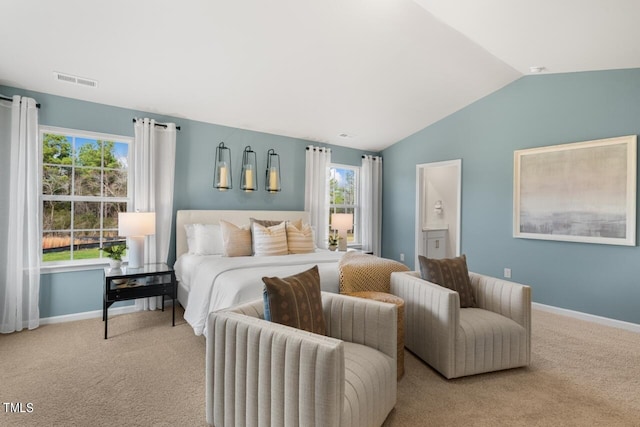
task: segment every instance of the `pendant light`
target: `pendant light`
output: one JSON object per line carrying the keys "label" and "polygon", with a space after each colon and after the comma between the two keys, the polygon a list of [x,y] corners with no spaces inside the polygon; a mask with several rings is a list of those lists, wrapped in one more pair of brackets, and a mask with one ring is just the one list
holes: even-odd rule
{"label": "pendant light", "polygon": [[269,149],[267,155],[267,164],[265,186],[266,191],[271,193],[280,192],[281,190],[280,167],[280,161],[279,156],[274,149]]}
{"label": "pendant light", "polygon": [[252,150],[250,146],[246,146],[243,152],[242,161],[242,167],[240,181],[240,187],[242,191],[249,192],[257,191],[258,187],[257,184],[257,178],[256,174],[257,168],[256,153]]}
{"label": "pendant light", "polygon": [[221,142],[216,150],[216,151],[214,182],[214,187],[220,191],[225,191],[232,188],[231,161],[231,156],[230,149],[224,145],[224,142]]}

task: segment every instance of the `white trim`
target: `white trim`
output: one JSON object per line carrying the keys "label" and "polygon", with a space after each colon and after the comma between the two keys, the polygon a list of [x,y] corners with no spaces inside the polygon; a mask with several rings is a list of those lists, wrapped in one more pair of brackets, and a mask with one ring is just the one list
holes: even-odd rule
{"label": "white trim", "polygon": [[48,274],[66,272],[80,271],[101,270],[109,266],[108,258],[97,258],[93,259],[68,261],[59,261],[43,262],[40,267],[41,274]]}
{"label": "white trim", "polygon": [[[56,316],[45,318],[41,318],[39,323],[41,325],[61,323],[102,317],[103,312],[100,308],[99,310]],[[135,304],[131,304],[123,307],[109,308],[108,313],[110,318],[114,315],[127,314],[143,310],[137,310]],[[173,300],[165,297],[165,308],[171,305]],[[176,305],[179,305],[179,302],[176,298]]]}
{"label": "white trim", "polygon": [[40,134],[47,133],[52,133],[67,136],[70,134],[78,137],[92,139],[101,139],[114,140],[118,142],[124,142],[129,143],[131,147],[134,141],[134,137],[130,136],[110,134],[106,133],[89,131],[43,125],[39,125]]}
{"label": "white trim", "polygon": [[[52,324],[96,318],[102,317],[103,309],[91,311],[50,317],[40,319],[40,325]],[[114,315],[131,313],[136,311],[135,305],[131,304],[123,307],[119,307],[108,310],[109,316]]]}
{"label": "white trim", "polygon": [[631,332],[640,333],[640,324],[633,323],[609,318],[576,311],[538,303],[532,303],[533,308],[543,311],[561,315],[603,325],[626,330]]}

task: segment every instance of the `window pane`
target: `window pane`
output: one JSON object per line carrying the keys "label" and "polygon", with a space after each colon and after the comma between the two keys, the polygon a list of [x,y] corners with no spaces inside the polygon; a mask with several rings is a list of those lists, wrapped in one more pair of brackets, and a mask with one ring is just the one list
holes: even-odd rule
{"label": "window pane", "polygon": [[128,172],[125,170],[104,170],[104,197],[127,197],[127,186]]}
{"label": "window pane", "polygon": [[349,204],[354,205],[356,202],[356,187],[355,170],[343,168],[331,168],[330,177],[330,204]]}
{"label": "window pane", "polygon": [[106,141],[102,142],[104,158],[104,168],[125,169],[128,167],[128,144],[124,143],[119,143],[112,141]]}
{"label": "window pane", "polygon": [[63,261],[71,259],[70,244],[70,233],[43,233],[43,255],[42,259],[44,262],[49,261]]}
{"label": "window pane", "polygon": [[101,176],[101,169],[91,168],[76,168],[75,171],[74,187],[75,195],[82,196],[100,196]]}
{"label": "window pane", "polygon": [[43,163],[71,165],[72,163],[71,138],[62,135],[48,134],[43,134]]}
{"label": "window pane", "polygon": [[42,191],[44,195],[70,195],[70,187],[71,167],[63,166],[55,166],[45,165],[43,168]]}
{"label": "window pane", "polygon": [[100,224],[101,202],[74,202],[74,229],[100,229]]}
{"label": "window pane", "polygon": [[71,202],[43,201],[43,210],[42,214],[43,218],[43,230],[69,230],[71,227]]}
{"label": "window pane", "polygon": [[75,161],[77,166],[85,166],[102,167],[102,154],[101,145],[97,140],[84,138],[75,138]]}
{"label": "window pane", "polygon": [[73,259],[83,259],[100,258],[100,230],[93,230],[91,231],[76,232],[75,235],[73,253]]}
{"label": "window pane", "polygon": [[113,149],[114,154],[118,161],[118,168],[123,169],[128,169],[129,144],[125,143],[120,143],[116,142],[114,146],[114,151]]}
{"label": "window pane", "polygon": [[127,211],[127,203],[104,203],[103,214],[104,212],[103,227],[105,229],[118,229],[118,213]]}

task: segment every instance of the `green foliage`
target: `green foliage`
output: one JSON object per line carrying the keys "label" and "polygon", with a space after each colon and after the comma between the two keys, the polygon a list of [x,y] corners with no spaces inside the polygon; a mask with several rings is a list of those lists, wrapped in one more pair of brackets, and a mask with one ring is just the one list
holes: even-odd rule
{"label": "green foliage", "polygon": [[352,205],[356,203],[355,174],[354,170],[336,168],[335,171],[341,175],[344,180],[340,184],[335,176],[331,176],[329,184],[330,196],[330,203],[336,205],[344,205],[342,204]]}
{"label": "green foliage", "polygon": [[45,134],[43,141],[43,163],[63,165],[72,165],[72,148],[70,143],[64,135]]}
{"label": "green foliage", "polygon": [[114,260],[116,260],[121,261],[124,254],[127,248],[126,245],[115,244],[117,245],[108,246],[101,249],[108,257]]}
{"label": "green foliage", "polygon": [[339,244],[339,239],[341,238],[337,235],[339,234],[330,234],[328,238],[328,242],[330,246],[334,246]]}

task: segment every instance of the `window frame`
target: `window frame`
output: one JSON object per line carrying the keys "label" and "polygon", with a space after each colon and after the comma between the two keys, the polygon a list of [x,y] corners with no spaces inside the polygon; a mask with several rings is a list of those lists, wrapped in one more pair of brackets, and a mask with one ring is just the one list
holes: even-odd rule
{"label": "window frame", "polygon": [[[45,272],[59,272],[95,269],[108,265],[108,258],[101,253],[98,258],[84,259],[75,259],[60,261],[42,261],[43,254],[42,241],[45,233],[44,226],[43,206],[45,201],[71,202],[94,202],[103,203],[107,202],[120,203],[126,203],[128,212],[131,208],[133,199],[133,161],[134,138],[130,136],[112,134],[67,128],[42,125],[38,128],[41,153],[39,161],[40,185],[39,193],[40,235],[41,241],[39,254],[40,258],[41,270]],[[102,194],[98,196],[52,195],[43,194],[44,170],[44,134],[53,134],[67,137],[92,139],[104,141],[111,141],[128,144],[127,159],[127,197],[106,197]],[[86,231],[85,229],[73,229],[73,203],[72,204],[70,233]],[[111,228],[103,229],[103,216],[101,213],[99,233],[115,230]],[[71,179],[69,192],[73,194],[75,182]],[[112,170],[101,165],[100,169],[102,178],[105,170]],[[75,160],[70,167],[73,173],[76,167]],[[47,232],[55,232],[60,230],[50,230]],[[74,158],[77,153],[73,152]]]}
{"label": "window frame", "polygon": [[[353,233],[354,239],[352,242],[348,242],[347,246],[353,248],[361,247],[362,243],[361,238],[361,214],[360,183],[361,167],[359,166],[335,163],[330,163],[329,168],[329,179],[326,185],[330,186],[330,181],[333,169],[345,169],[354,171],[355,175],[354,190],[355,194],[354,198],[355,202],[354,204],[341,204],[337,205],[332,203],[330,195],[329,208],[330,214],[335,212],[336,209],[344,209],[353,208],[354,212],[354,216]],[[329,188],[329,194],[330,192],[330,187]]]}

